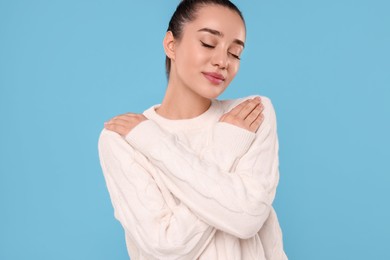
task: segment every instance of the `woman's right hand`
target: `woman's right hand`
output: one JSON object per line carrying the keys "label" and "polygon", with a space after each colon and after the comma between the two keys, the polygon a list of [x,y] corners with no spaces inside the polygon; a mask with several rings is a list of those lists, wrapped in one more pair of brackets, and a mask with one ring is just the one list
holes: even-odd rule
{"label": "woman's right hand", "polygon": [[148,119],[142,114],[131,113],[127,113],[115,117],[104,123],[104,127],[108,130],[114,131],[115,132],[119,134],[123,137],[124,137],[134,128],[140,123]]}
{"label": "woman's right hand", "polygon": [[264,119],[263,111],[264,107],[261,101],[261,97],[254,97],[256,98],[246,100],[235,107],[230,111],[221,116],[219,120],[220,122],[224,122],[232,124],[250,131],[255,133],[262,123]]}

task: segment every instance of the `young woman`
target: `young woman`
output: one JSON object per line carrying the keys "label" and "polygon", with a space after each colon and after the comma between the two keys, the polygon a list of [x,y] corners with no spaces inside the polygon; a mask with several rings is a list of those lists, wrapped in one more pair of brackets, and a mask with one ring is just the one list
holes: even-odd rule
{"label": "young woman", "polygon": [[228,0],[185,0],[180,3],[172,17],[163,43],[166,56],[168,86],[162,103],[152,106],[141,114],[127,113],[107,121],[99,139],[99,153],[102,167],[116,216],[125,230],[126,242],[131,259],[244,259],[287,259],[283,249],[281,230],[272,204],[279,178],[278,165],[278,145],[275,113],[270,101],[267,97],[253,96],[229,100],[217,100],[218,96],[225,90],[238,71],[241,54],[244,48],[246,32],[244,20],[238,8]]}

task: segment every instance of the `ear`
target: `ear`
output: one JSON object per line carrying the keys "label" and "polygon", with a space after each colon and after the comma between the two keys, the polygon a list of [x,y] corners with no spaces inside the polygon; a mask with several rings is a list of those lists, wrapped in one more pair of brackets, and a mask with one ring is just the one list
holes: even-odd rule
{"label": "ear", "polygon": [[163,42],[164,49],[166,56],[172,60],[176,59],[175,58],[175,40],[172,32],[171,31],[167,31],[165,36]]}

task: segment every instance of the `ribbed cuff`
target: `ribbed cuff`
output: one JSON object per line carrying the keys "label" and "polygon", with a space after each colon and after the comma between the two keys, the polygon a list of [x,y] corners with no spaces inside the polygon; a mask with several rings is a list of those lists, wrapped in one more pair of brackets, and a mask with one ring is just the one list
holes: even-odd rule
{"label": "ribbed cuff", "polygon": [[246,153],[254,140],[256,136],[256,134],[250,131],[245,129],[226,122],[217,122],[214,129],[213,136],[213,141],[214,147],[219,150],[223,150],[225,154],[231,154],[232,157],[239,157]]}
{"label": "ribbed cuff", "polygon": [[156,146],[166,135],[158,125],[154,121],[150,120],[146,120],[138,124],[135,128],[134,128],[125,136],[125,140],[131,145],[139,151],[144,154],[148,152],[151,148]]}

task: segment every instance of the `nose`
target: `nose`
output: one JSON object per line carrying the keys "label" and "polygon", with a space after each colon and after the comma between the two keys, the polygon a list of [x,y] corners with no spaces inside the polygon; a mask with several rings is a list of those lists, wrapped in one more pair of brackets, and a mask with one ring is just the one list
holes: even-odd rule
{"label": "nose", "polygon": [[228,67],[228,62],[229,64],[227,52],[223,50],[216,50],[212,58],[212,65],[215,66],[219,67],[219,69],[227,69]]}

